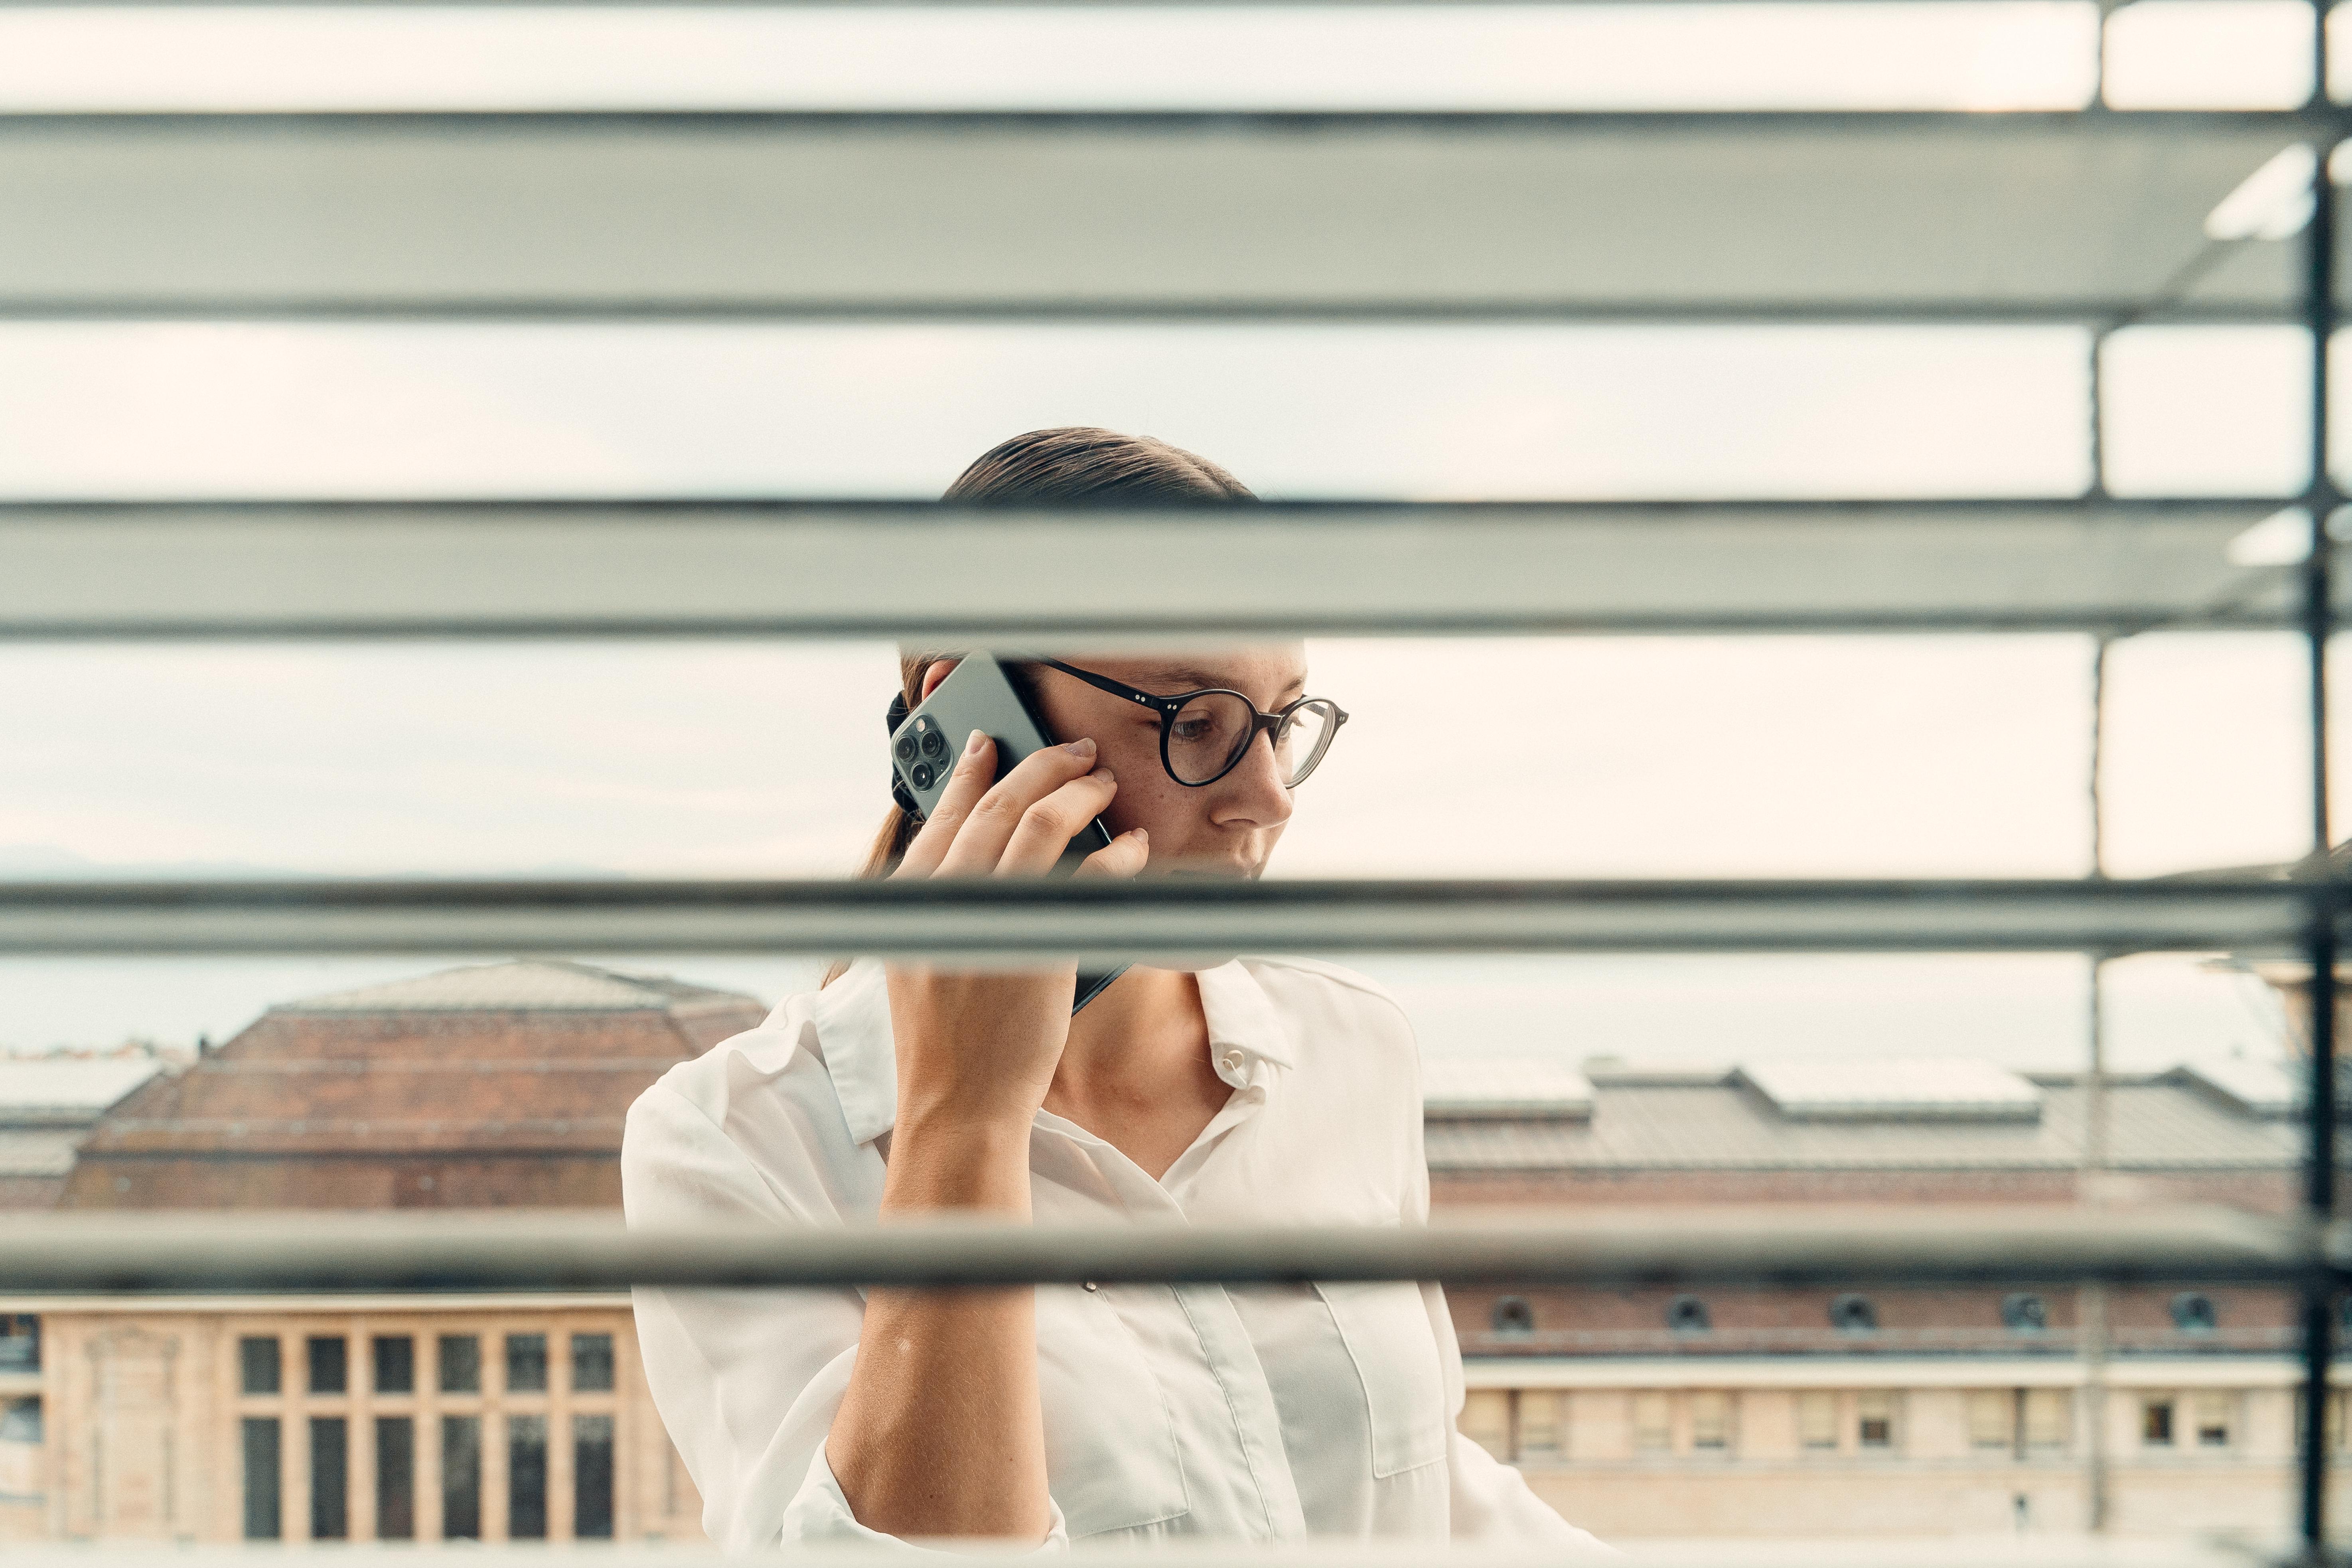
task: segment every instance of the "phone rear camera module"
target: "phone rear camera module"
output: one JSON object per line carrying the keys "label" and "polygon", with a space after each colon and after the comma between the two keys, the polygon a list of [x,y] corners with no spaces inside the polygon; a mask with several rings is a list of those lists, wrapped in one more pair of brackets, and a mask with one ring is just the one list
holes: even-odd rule
{"label": "phone rear camera module", "polygon": [[937,775],[929,764],[922,763],[917,763],[910,771],[910,779],[916,789],[927,789],[932,784]]}
{"label": "phone rear camera module", "polygon": [[903,736],[895,742],[894,752],[901,763],[911,763],[916,753],[916,743],[912,736]]}
{"label": "phone rear camera module", "polygon": [[938,730],[932,728],[922,735],[920,744],[923,753],[935,761],[944,756],[947,748],[944,737]]}

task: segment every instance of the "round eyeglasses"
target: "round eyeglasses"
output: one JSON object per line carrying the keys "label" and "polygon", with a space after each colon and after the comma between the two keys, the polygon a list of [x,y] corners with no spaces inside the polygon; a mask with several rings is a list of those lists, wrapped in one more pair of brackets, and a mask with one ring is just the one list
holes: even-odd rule
{"label": "round eyeglasses", "polygon": [[1160,752],[1164,769],[1178,784],[1199,788],[1217,782],[1239,765],[1260,731],[1267,733],[1285,787],[1295,788],[1315,770],[1349,715],[1328,699],[1303,697],[1274,713],[1260,712],[1244,694],[1226,689],[1208,689],[1168,696],[1155,695],[1050,658],[1035,658],[1035,663],[1070,676],[1110,694],[1156,710],[1160,718]]}

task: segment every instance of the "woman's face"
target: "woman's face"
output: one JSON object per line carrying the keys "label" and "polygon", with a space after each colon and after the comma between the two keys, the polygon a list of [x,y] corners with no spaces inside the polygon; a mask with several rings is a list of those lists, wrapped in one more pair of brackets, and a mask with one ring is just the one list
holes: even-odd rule
{"label": "woman's face", "polygon": [[[1266,738],[1255,737],[1240,763],[1215,783],[1196,788],[1178,784],[1161,765],[1160,715],[1056,670],[1032,665],[1035,691],[1048,731],[1060,741],[1091,737],[1097,742],[1097,763],[1114,773],[1118,789],[1105,819],[1114,835],[1139,826],[1150,835],[1150,873],[1255,878],[1263,871],[1293,809],[1292,792],[1284,785]],[[1065,662],[1156,695],[1175,695],[1206,688],[1241,691],[1263,712],[1276,712],[1305,693],[1307,668],[1303,644],[1290,644],[1197,654],[1067,655]]]}

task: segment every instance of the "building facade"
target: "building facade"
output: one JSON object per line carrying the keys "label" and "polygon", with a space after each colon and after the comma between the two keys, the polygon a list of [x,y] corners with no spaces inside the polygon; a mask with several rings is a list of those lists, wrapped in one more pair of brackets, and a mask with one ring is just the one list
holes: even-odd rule
{"label": "building facade", "polygon": [[[2291,1515],[2298,1371],[2292,1303],[2259,1290],[2073,1291],[1996,1285],[1977,1290],[1456,1290],[1450,1296],[1471,1389],[1462,1425],[1569,1517],[1608,1538],[1943,1535],[2079,1531],[2098,1512],[2117,1534],[2280,1531]],[[623,1296],[0,1300],[0,1532],[18,1539],[331,1542],[697,1540],[700,1503],[650,1404]],[[1820,1207],[1888,1206],[1926,1226],[1954,1208],[2201,1203],[2270,1214],[2293,1206],[2301,1128],[2282,1072],[2245,1062],[2106,1080],[2019,1076],[1979,1063],[1772,1064],[1696,1073],[1441,1060],[1428,1063],[1426,1142],[1436,1207],[1596,1212],[1727,1205],[1760,1226]],[[183,1072],[143,1085],[95,1122],[54,1192],[68,1207],[436,1208],[613,1207],[625,1109],[659,1072],[761,1018],[751,999],[579,964],[514,963],[472,968],[281,1006]],[[2104,1158],[2088,1169],[2093,1115],[2105,1119]]]}
{"label": "building facade", "polygon": [[[699,1502],[655,1414],[638,1360],[626,1296],[420,1296],[373,1300],[253,1297],[0,1301],[16,1337],[0,1339],[0,1393],[13,1427],[0,1427],[0,1537],[185,1542],[698,1540]],[[607,1210],[618,1205],[621,1122],[632,1100],[671,1065],[761,1021],[764,1007],[740,994],[571,963],[521,963],[473,967],[284,1005],[178,1073],[145,1082],[89,1128],[53,1195],[62,1208],[437,1209],[546,1208]]]}
{"label": "building facade", "polygon": [[[2022,1285],[1979,1289],[1454,1290],[1450,1295],[1471,1388],[1463,1430],[1521,1468],[1538,1494],[1603,1537],[1827,1537],[2080,1531],[2098,1514],[2115,1534],[2280,1533],[2293,1518],[2301,1372],[2294,1302],[2275,1292],[2217,1289],[2062,1290]],[[1661,1072],[1618,1066],[1576,1074],[1551,1064],[1432,1066],[1427,1140],[1436,1204],[1459,1208],[1538,1206],[1588,1215],[1625,1205],[1730,1208],[1761,1226],[1828,1210],[1891,1209],[1930,1227],[1940,1212],[2202,1204],[2273,1215],[2294,1206],[2302,1133],[2286,1069],[2239,1060],[2102,1080],[2097,1106],[2080,1076],[2011,1074],[1985,1064],[1913,1062]],[[2092,1115],[2105,1119],[2104,1157],[2089,1169]],[[2329,1413],[2334,1442],[2344,1441],[2342,1393]]]}

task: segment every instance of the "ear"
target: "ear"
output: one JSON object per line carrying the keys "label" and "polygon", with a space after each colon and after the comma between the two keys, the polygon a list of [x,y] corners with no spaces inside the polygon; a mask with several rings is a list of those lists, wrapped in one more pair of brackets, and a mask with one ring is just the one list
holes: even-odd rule
{"label": "ear", "polygon": [[956,667],[960,660],[954,658],[944,658],[932,662],[925,670],[918,700],[927,700],[939,686]]}

